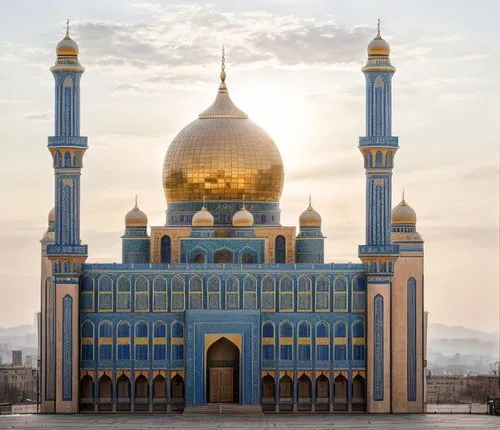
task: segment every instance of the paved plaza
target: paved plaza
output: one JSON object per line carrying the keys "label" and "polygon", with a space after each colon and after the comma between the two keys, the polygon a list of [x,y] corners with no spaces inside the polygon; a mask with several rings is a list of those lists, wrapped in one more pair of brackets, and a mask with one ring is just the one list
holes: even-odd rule
{"label": "paved plaza", "polygon": [[0,429],[112,429],[129,430],[152,429],[226,429],[230,430],[243,429],[369,429],[373,430],[426,429],[500,429],[500,416],[458,414],[396,415],[284,415],[226,415],[220,416],[215,414],[207,415],[83,415],[6,415],[0,416]]}

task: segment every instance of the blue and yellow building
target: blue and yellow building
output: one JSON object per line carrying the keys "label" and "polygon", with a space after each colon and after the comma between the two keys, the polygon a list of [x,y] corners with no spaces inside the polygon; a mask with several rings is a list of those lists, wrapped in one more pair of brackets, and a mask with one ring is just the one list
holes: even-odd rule
{"label": "blue and yellow building", "polygon": [[366,136],[359,139],[366,177],[366,239],[358,250],[360,263],[325,264],[321,215],[310,204],[299,217],[299,228],[281,225],[279,205],[285,174],[280,154],[272,138],[235,105],[228,94],[224,62],[214,103],[180,131],[167,150],[163,171],[163,182],[167,206],[165,225],[148,227],[148,219],[137,203],[125,216],[121,263],[101,264],[87,263],[88,247],[80,240],[80,179],[83,157],[88,147],[86,137],[80,135],[80,80],[84,71],[78,57],[78,44],[67,34],[57,46],[57,59],[51,70],[55,80],[55,131],[47,146],[53,158],[55,185],[55,206],[49,214],[49,226],[42,242],[42,410],[55,413],[140,411],[145,412],[170,412],[212,403],[237,403],[266,411],[367,412],[423,412],[424,379],[423,332],[423,241],[416,229],[416,214],[404,200],[391,211],[392,171],[399,144],[391,129],[391,82],[395,69],[389,61],[389,46],[379,32],[368,46],[368,61],[362,69],[366,80]]}

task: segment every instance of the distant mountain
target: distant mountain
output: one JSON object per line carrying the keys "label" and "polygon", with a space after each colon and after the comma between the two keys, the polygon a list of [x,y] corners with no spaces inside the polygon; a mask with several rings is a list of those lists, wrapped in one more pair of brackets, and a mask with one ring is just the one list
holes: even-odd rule
{"label": "distant mountain", "polygon": [[499,332],[487,332],[468,328],[461,326],[451,326],[435,323],[430,323],[428,326],[427,336],[428,340],[435,339],[471,339],[487,342],[499,342]]}
{"label": "distant mountain", "polygon": [[27,325],[23,325],[13,326],[15,327],[4,328],[0,327],[0,338],[3,337],[24,336],[27,334],[37,333],[37,328],[33,325],[29,325],[25,324]]}

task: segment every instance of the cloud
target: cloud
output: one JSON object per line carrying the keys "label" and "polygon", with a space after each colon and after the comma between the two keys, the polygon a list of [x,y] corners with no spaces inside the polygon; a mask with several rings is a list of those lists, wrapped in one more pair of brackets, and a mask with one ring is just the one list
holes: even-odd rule
{"label": "cloud", "polygon": [[53,113],[51,112],[31,112],[23,115],[23,118],[27,120],[46,121],[52,121],[53,119]]}

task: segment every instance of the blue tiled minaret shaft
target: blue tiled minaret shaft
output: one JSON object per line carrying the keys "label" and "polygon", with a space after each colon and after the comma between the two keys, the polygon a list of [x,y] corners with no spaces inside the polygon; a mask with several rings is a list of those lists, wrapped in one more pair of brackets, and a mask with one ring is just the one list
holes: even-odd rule
{"label": "blue tiled minaret shaft", "polygon": [[392,174],[394,156],[398,148],[398,138],[393,136],[391,128],[392,113],[391,100],[391,82],[395,69],[391,64],[389,58],[390,48],[386,41],[381,38],[379,26],[377,35],[368,46],[368,62],[362,69],[366,82],[366,136],[359,139],[359,148],[363,155],[366,174],[366,230],[365,245],[359,246],[359,256],[365,266],[367,275],[367,372],[368,376],[367,395],[367,404],[368,412],[390,412],[390,375],[391,298],[390,291],[395,262],[399,252],[398,246],[391,245],[391,212]]}
{"label": "blue tiled minaret shaft", "polygon": [[57,46],[57,57],[55,65],[51,68],[55,81],[55,134],[48,139],[48,148],[52,156],[55,178],[55,243],[47,245],[47,256],[52,261],[55,290],[56,340],[55,355],[56,367],[54,412],[78,412],[78,358],[79,352],[78,343],[79,281],[87,255],[87,246],[82,244],[80,238],[80,178],[83,156],[87,148],[87,138],[80,135],[80,80],[84,69],[80,64],[78,58],[78,45],[70,38],[68,24],[66,35]]}

